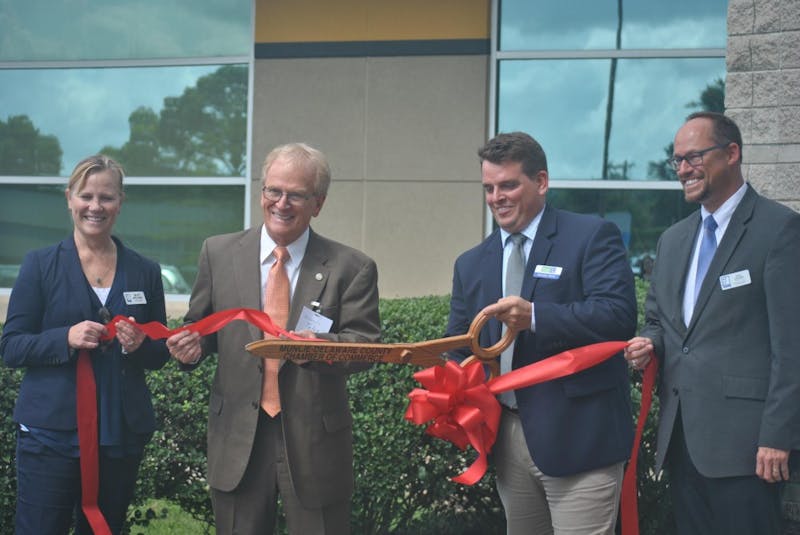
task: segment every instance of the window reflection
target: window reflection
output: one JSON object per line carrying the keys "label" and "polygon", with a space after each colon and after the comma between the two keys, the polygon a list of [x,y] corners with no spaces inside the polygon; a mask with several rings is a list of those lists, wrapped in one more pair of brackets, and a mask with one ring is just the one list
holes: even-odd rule
{"label": "window reflection", "polygon": [[194,0],[138,0],[134,2],[108,2],[93,0],[78,2],[64,2],[48,0],[13,0],[0,2],[0,17],[3,29],[0,33],[0,61],[83,60],[157,58],[179,58],[209,56],[247,56],[252,46],[251,23],[251,0],[230,0],[210,2],[198,2]]}
{"label": "window reflection", "polygon": [[0,175],[52,176],[67,172],[73,164],[89,154],[103,152],[117,159],[125,168],[128,176],[243,176],[245,169],[247,92],[247,66],[241,65],[139,68],[0,70],[0,82],[4,95],[0,117],[0,134],[7,149],[0,153]]}
{"label": "window reflection", "polygon": [[[687,48],[724,48],[726,44],[726,22],[727,0],[676,0],[668,2],[661,0],[566,0],[555,2],[544,0],[502,0],[500,7],[500,51],[537,50],[640,49]],[[620,47],[616,44],[619,29]]]}
{"label": "window reflection", "polygon": [[[162,277],[167,293],[187,293],[195,279],[197,259],[203,240],[210,235],[241,230],[244,216],[244,186],[125,186],[126,196],[122,211],[115,225],[114,233],[127,245],[162,265]],[[64,195],[65,185],[0,185],[0,228],[4,229],[0,236],[0,287],[11,287],[16,277],[19,265],[27,251],[56,243],[70,234],[72,226]]]}
{"label": "window reflection", "polygon": [[550,188],[547,198],[548,202],[555,207],[581,213],[587,213],[599,215],[614,222],[620,227],[625,244],[634,263],[639,261],[649,254],[654,257],[657,241],[662,232],[670,226],[698,209],[698,205],[685,202],[682,190],[606,190]]}
{"label": "window reflection", "polygon": [[[629,180],[669,180],[675,176],[664,164],[670,155],[673,137],[687,115],[696,110],[722,108],[724,99],[725,62],[723,58],[696,58],[660,59],[619,59],[613,77],[614,97],[610,107],[608,98],[611,59],[571,60],[502,60],[499,65],[498,132],[525,130],[539,140],[547,154],[551,179],[599,179],[603,178]],[[606,118],[611,120],[611,128],[606,140]],[[604,149],[608,154],[604,166]]]}

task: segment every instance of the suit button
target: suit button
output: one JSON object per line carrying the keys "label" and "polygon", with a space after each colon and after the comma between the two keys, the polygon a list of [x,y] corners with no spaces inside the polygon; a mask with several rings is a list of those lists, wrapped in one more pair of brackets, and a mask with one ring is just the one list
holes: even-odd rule
{"label": "suit button", "polygon": [[260,404],[254,401],[252,402],[251,403],[251,407],[254,409],[258,409]]}
{"label": "suit button", "polygon": [[677,388],[672,388],[672,392],[676,397],[679,393],[679,392]]}
{"label": "suit button", "polygon": [[688,347],[684,347],[683,346],[682,351],[684,354],[688,354],[689,353],[689,349]]}

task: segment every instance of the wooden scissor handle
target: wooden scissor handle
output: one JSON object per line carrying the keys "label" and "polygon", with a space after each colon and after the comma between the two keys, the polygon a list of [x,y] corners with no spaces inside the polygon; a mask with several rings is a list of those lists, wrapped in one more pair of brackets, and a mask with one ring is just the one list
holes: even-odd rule
{"label": "wooden scissor handle", "polygon": [[490,317],[480,311],[473,320],[469,328],[468,333],[470,337],[470,347],[474,357],[485,362],[492,361],[509,346],[516,336],[516,332],[508,329],[497,343],[487,348],[481,347],[479,341],[480,332],[483,327]]}
{"label": "wooden scissor handle", "polygon": [[496,358],[486,361],[479,359],[474,355],[472,355],[462,361],[460,365],[463,367],[471,363],[476,361],[488,366],[489,368],[489,379],[494,378],[500,376],[500,366],[499,362]]}

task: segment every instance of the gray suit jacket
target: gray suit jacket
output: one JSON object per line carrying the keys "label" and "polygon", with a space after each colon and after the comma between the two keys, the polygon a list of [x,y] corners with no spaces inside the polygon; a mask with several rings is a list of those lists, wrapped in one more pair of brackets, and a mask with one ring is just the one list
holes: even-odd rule
{"label": "gray suit jacket", "polygon": [[[679,402],[688,450],[697,469],[705,477],[725,477],[755,474],[757,447],[763,446],[787,450],[800,448],[800,289],[800,214],[760,196],[748,185],[747,192],[735,211],[709,268],[688,327],[684,323],[682,308],[684,285],[700,220],[699,211],[672,226],[660,237],[651,284],[646,303],[646,325],[641,334],[653,339],[656,354],[660,361],[660,419],[658,433],[657,470],[662,467],[674,424]],[[721,276],[736,273],[749,274],[750,283],[723,288]]]}
{"label": "gray suit jacket", "polygon": [[[317,508],[348,499],[353,491],[352,450],[352,422],[346,390],[346,375],[369,367],[363,363],[311,363],[300,366],[288,361],[281,368],[279,376],[283,431],[290,471],[297,494],[304,507]],[[209,400],[208,457],[208,478],[210,486],[223,491],[231,491],[238,485],[248,464],[259,414],[263,363],[244,349],[247,343],[264,338],[260,330],[246,323],[237,321],[203,339],[203,355],[218,352],[218,363]],[[288,328],[293,329],[303,308],[315,300],[321,304],[320,312],[334,321],[328,338],[344,341],[376,342],[380,336],[376,264],[359,251],[322,237],[311,231],[291,305]],[[260,226],[242,232],[211,237],[204,242],[199,259],[199,269],[186,320],[196,321],[216,311],[239,307],[260,309],[260,273],[259,250]]]}

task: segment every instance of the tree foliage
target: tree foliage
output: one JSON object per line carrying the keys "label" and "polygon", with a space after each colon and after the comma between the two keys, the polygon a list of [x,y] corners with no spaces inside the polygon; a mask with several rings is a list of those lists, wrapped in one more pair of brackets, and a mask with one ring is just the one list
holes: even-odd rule
{"label": "tree foliage", "polygon": [[8,116],[7,122],[0,119],[0,175],[44,176],[55,176],[60,173],[61,167],[62,149],[56,136],[43,134],[35,126],[27,115]]}
{"label": "tree foliage", "polygon": [[179,97],[165,97],[162,110],[158,113],[147,107],[139,107],[129,116],[130,138],[120,147],[106,146],[100,151],[120,161],[130,175],[166,176],[242,176],[245,170],[245,153],[247,122],[247,67],[239,65],[226,65],[198,79],[196,85],[186,88]]}

